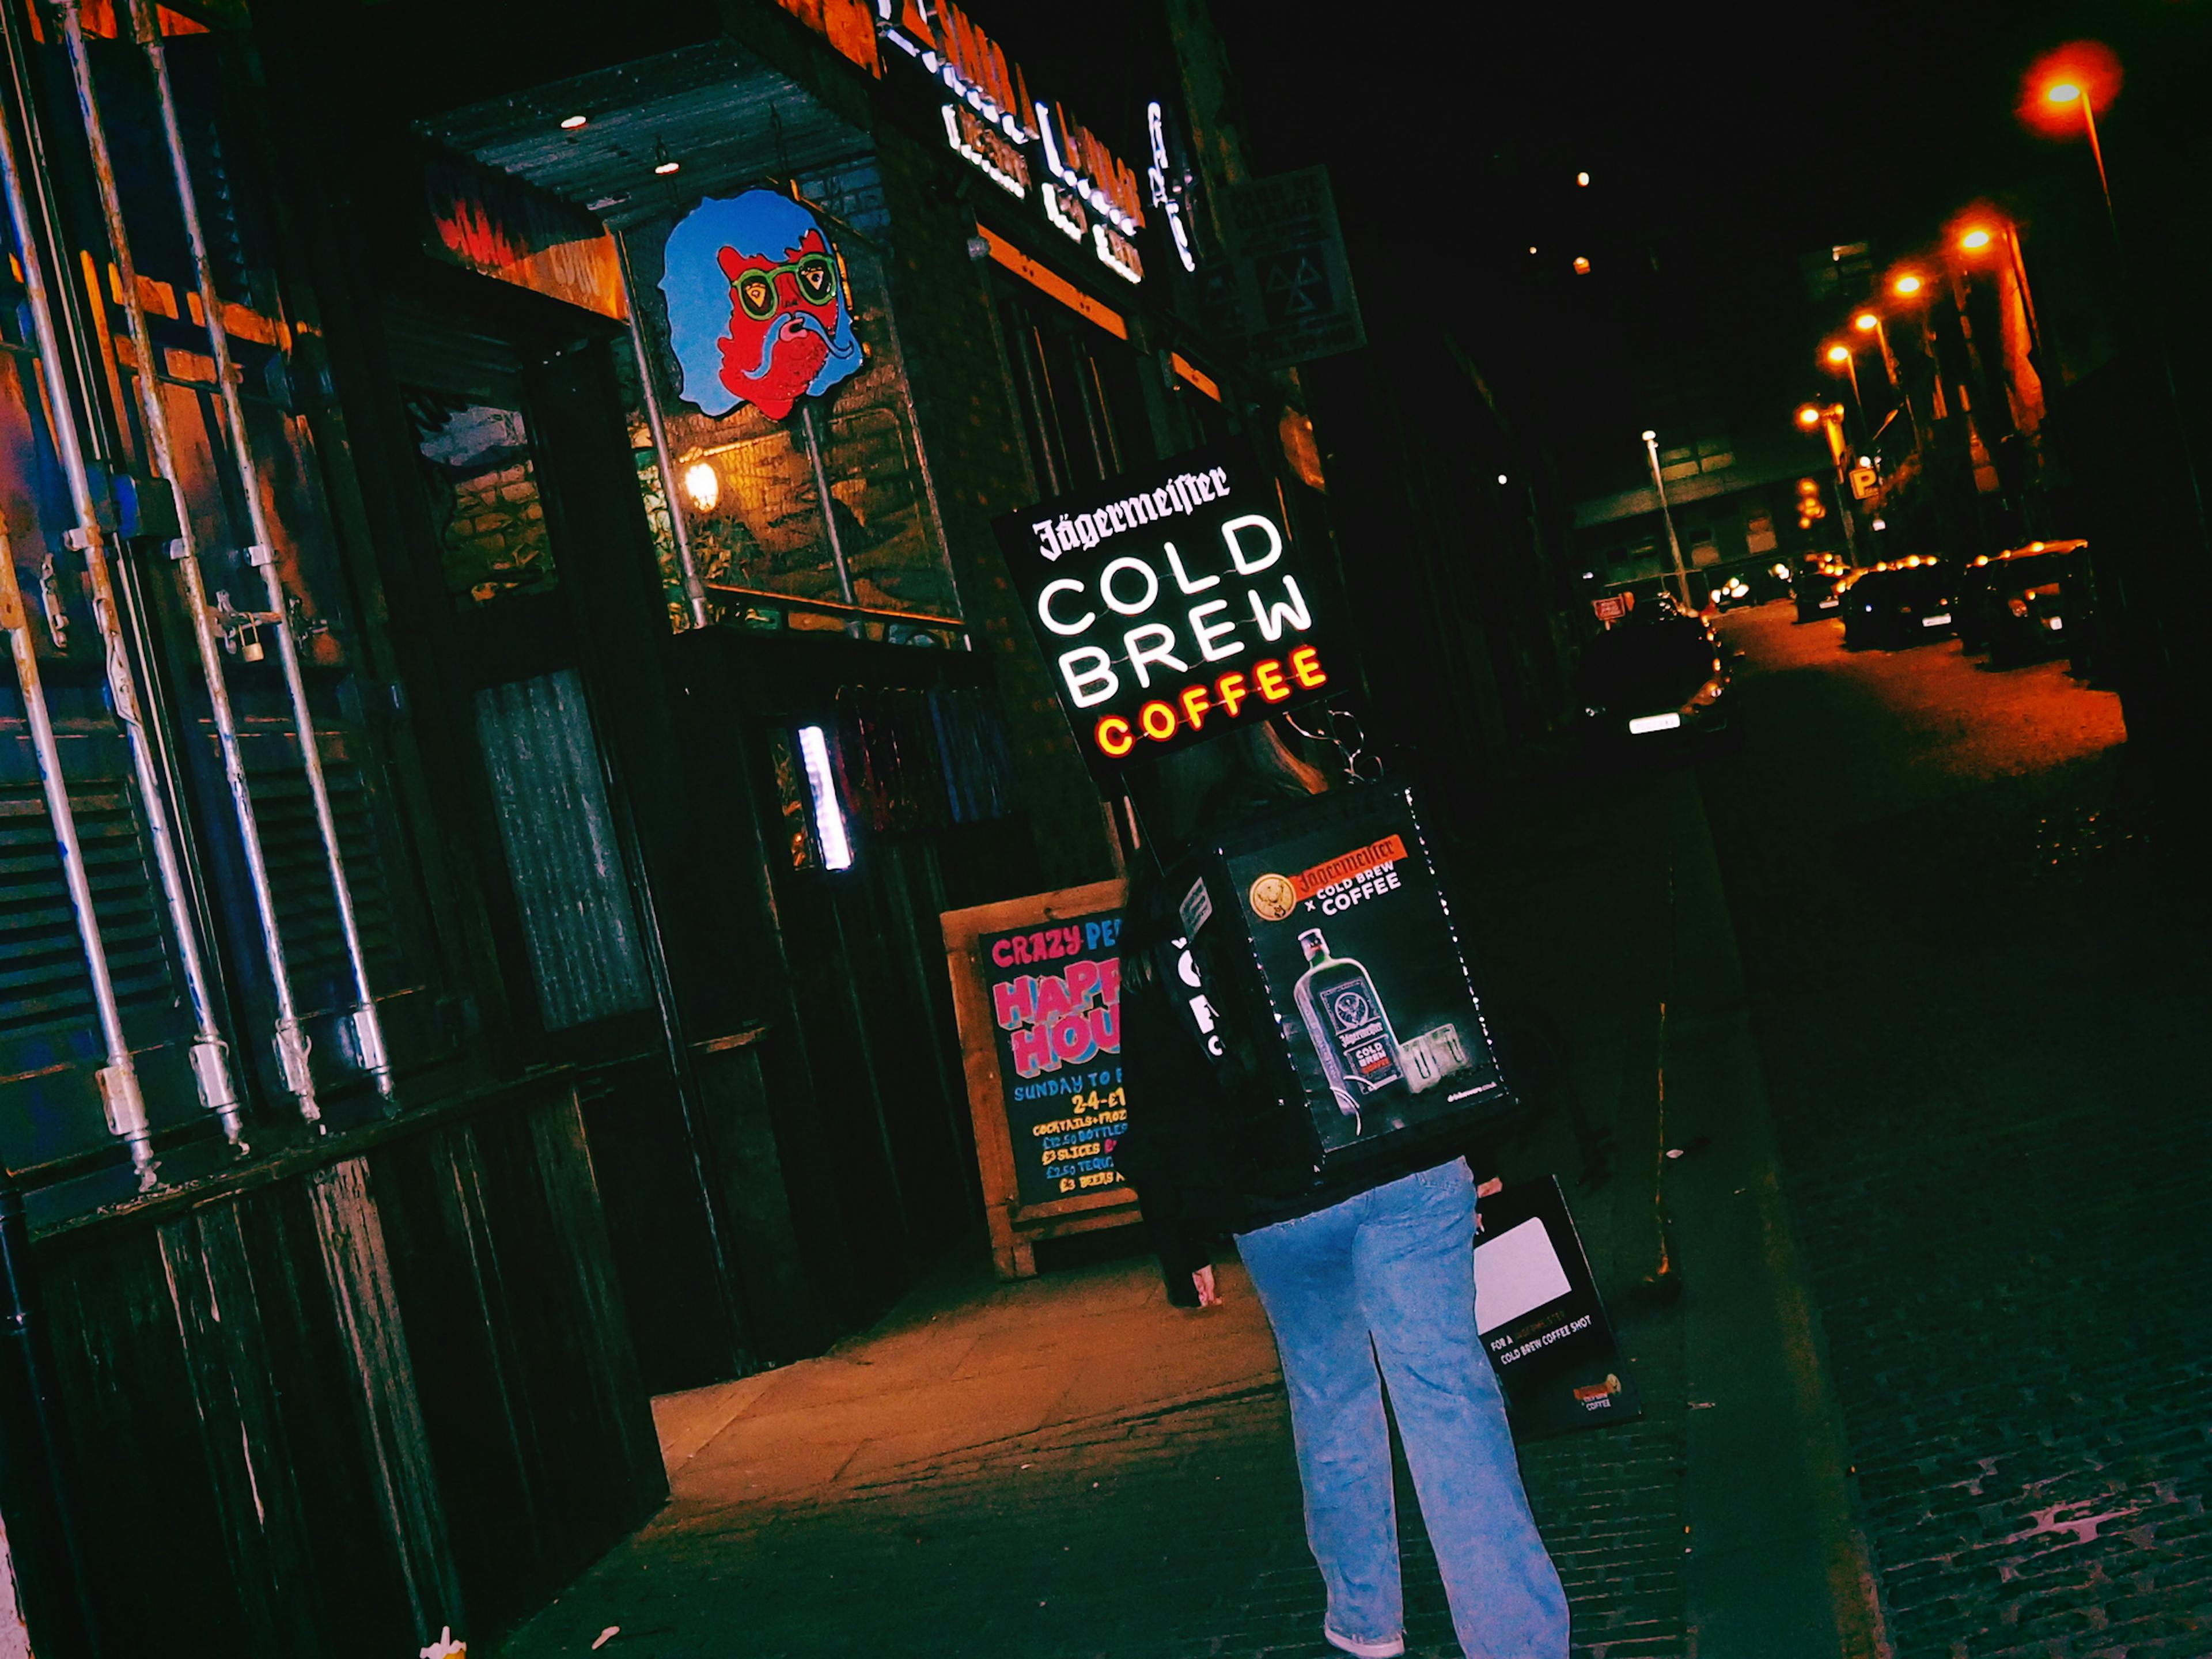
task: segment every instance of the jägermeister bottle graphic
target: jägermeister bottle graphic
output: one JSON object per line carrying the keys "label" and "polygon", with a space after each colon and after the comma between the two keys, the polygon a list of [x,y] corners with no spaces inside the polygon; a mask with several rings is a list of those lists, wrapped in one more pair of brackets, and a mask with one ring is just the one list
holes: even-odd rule
{"label": "j\u00e4germeister bottle graphic", "polygon": [[1388,1015],[1364,968],[1357,960],[1333,958],[1320,929],[1301,932],[1298,939],[1310,965],[1295,987],[1294,1000],[1340,1110],[1349,1116],[1358,1113],[1361,1098],[1404,1076],[1401,1052]]}

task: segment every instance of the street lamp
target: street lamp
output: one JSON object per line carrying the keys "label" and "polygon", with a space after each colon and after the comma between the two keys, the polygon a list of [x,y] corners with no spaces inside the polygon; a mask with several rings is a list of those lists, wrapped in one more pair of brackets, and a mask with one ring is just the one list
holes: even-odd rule
{"label": "street lamp", "polygon": [[1798,409],[1796,418],[1801,428],[1809,431],[1820,426],[1822,418],[1820,410],[1817,405],[1808,403]]}
{"label": "street lamp", "polygon": [[1924,286],[1923,279],[1916,273],[1907,272],[1896,276],[1892,284],[1893,292],[1901,297],[1910,298],[1919,294]]}
{"label": "street lamp", "polygon": [[2037,356],[2041,349],[2039,324],[2023,258],[2017,227],[2000,217],[1996,228],[1982,223],[1969,224],[1957,237],[1957,246],[1968,255],[1984,253],[2002,240],[2020,297],[2021,313],[2028,338],[2031,359],[2041,374],[2041,366]]}
{"label": "street lamp", "polygon": [[1848,345],[1840,341],[1830,343],[1824,354],[1826,362],[1833,368],[1840,369],[1848,375],[1862,434],[1868,431],[1867,416],[1856,376],[1855,356]]}
{"label": "street lamp", "polygon": [[1677,581],[1680,601],[1685,611],[1692,610],[1686,572],[1672,517],[1656,447],[1656,431],[1646,429],[1641,435],[1647,452],[1648,460],[1668,538]]}

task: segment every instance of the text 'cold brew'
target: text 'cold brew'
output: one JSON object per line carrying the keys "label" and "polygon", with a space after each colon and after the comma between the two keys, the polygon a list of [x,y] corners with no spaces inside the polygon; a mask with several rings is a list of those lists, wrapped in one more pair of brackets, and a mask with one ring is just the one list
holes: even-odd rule
{"label": "text 'cold brew'", "polygon": [[994,521],[1001,548],[1081,748],[1097,775],[1110,778],[1124,763],[1208,739],[1330,691],[1333,664],[1315,607],[1316,581],[1289,534],[1272,477],[1243,451],[1221,445],[1179,457]]}

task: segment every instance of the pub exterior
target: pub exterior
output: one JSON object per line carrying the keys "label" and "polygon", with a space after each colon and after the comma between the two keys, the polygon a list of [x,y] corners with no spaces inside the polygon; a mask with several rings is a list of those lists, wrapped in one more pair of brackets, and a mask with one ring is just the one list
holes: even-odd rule
{"label": "pub exterior", "polygon": [[0,689],[7,928],[0,946],[0,1285],[13,1302],[0,1382],[0,1505],[16,1601],[0,1653],[405,1654],[489,1645],[650,1512],[665,1492],[648,1399],[815,1352],[887,1307],[929,1261],[980,1231],[980,1199],[939,914],[1115,875],[1136,832],[1089,781],[988,526],[994,517],[1209,443],[1243,446],[1313,556],[1334,567],[1319,468],[1293,377],[1254,368],[1206,297],[1223,159],[1217,52],[1182,3],[1100,36],[1158,91],[1128,108],[1085,112],[953,5],[912,0],[741,0],[635,9],[395,0],[3,0],[9,269],[0,275],[0,605],[15,669]]}

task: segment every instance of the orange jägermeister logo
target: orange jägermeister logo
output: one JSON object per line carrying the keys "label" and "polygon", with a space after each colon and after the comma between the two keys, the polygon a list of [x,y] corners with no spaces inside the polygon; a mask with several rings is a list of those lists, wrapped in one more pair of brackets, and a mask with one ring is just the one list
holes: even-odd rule
{"label": "orange j\u00e4germeister logo", "polygon": [[1336,857],[1290,877],[1270,873],[1257,878],[1249,891],[1252,910],[1264,921],[1279,921],[1290,916],[1296,906],[1322,890],[1376,869],[1384,867],[1408,855],[1401,836],[1395,834],[1370,845]]}

